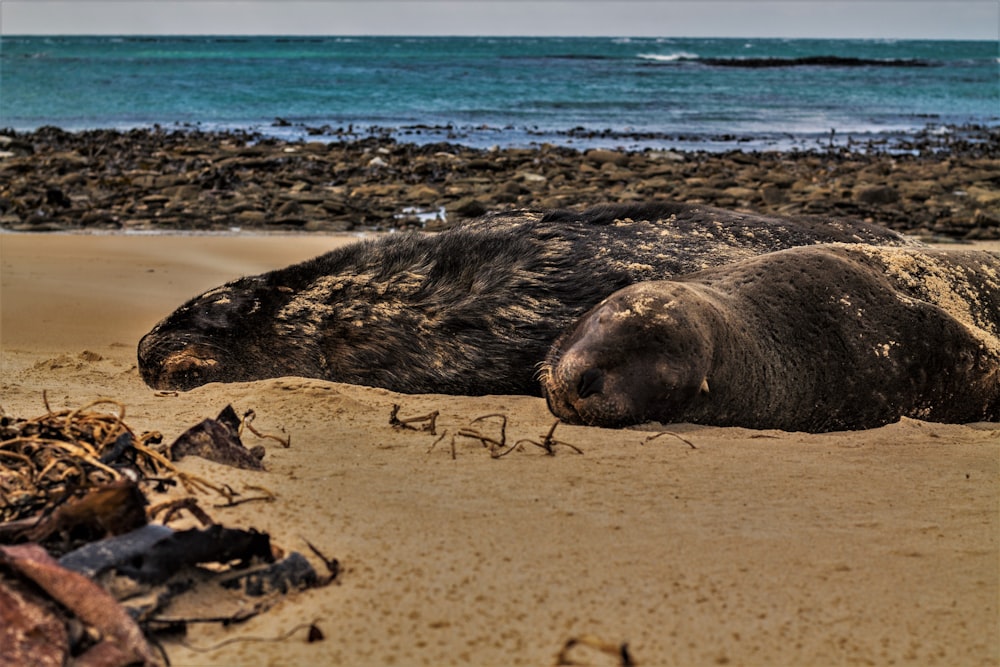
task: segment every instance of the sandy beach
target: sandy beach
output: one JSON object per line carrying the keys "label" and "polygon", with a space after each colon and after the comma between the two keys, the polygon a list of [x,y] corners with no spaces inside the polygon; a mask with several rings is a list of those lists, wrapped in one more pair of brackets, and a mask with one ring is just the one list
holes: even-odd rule
{"label": "sandy beach", "polygon": [[[0,235],[0,405],[6,415],[30,417],[45,413],[43,391],[53,409],[81,406],[103,396],[126,405],[126,421],[135,431],[160,430],[168,440],[231,403],[238,411],[255,409],[257,429],[291,436],[290,449],[247,435],[247,445],[265,445],[267,472],[244,472],[188,456],[180,467],[239,489],[254,484],[273,490],[277,500],[209,511],[218,522],[265,531],[283,548],[304,551],[306,539],[344,567],[336,584],[291,595],[263,615],[233,626],[201,624],[164,644],[174,665],[445,665],[551,665],[568,639],[589,636],[627,649],[639,665],[1000,665],[1000,424],[944,425],[910,420],[869,431],[817,435],[684,425],[669,425],[672,434],[646,442],[648,431],[559,426],[556,435],[584,452],[558,446],[554,458],[530,444],[496,460],[475,440],[450,437],[482,415],[506,414],[508,440],[540,439],[554,422],[542,399],[518,396],[399,395],[384,390],[293,378],[227,385],[213,384],[179,395],[158,395],[143,384],[136,370],[135,347],[140,335],[187,298],[235,277],[282,266],[357,239],[356,235],[295,236]],[[440,411],[436,431],[445,438],[389,427],[393,403],[404,417]],[[616,657],[582,646],[568,653],[575,664],[617,664]],[[307,644],[303,624],[320,627],[325,640]]]}

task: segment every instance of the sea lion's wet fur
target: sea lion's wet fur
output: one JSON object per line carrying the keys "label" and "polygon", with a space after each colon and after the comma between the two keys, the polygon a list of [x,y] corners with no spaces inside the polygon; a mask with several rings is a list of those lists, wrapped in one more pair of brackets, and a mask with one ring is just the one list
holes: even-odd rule
{"label": "sea lion's wet fur", "polygon": [[560,332],[594,304],[617,289],[642,280],[661,279],[787,247],[833,241],[904,244],[903,238],[882,228],[858,222],[779,218],[671,203],[595,207],[586,211],[520,212],[493,215],[433,236],[414,233],[390,235],[338,249],[309,261],[261,275],[236,280],[192,299],[156,326],[138,345],[139,366],[143,379],[154,388],[186,390],[211,381],[234,382],[289,375],[313,377],[415,393],[483,394],[490,393],[538,393],[537,367]]}
{"label": "sea lion's wet fur", "polygon": [[672,280],[637,284],[619,291],[591,310],[553,346],[543,372],[544,391],[554,414],[568,422],[618,427],[650,420],[819,432],[877,427],[905,416],[940,422],[1000,421],[1000,254],[983,251],[952,251],[835,244],[786,250]]}

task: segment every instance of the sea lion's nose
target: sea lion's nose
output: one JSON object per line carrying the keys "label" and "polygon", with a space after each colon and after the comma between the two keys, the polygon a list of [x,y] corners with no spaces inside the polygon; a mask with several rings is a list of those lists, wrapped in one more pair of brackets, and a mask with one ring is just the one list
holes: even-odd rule
{"label": "sea lion's nose", "polygon": [[600,394],[603,390],[604,372],[596,368],[590,368],[582,373],[579,379],[577,387],[577,394],[580,400],[596,394]]}
{"label": "sea lion's nose", "polygon": [[219,363],[216,359],[198,357],[194,350],[186,348],[175,352],[165,358],[160,364],[156,372],[150,374],[151,378],[146,380],[149,385],[156,389],[187,391],[208,382],[210,374]]}

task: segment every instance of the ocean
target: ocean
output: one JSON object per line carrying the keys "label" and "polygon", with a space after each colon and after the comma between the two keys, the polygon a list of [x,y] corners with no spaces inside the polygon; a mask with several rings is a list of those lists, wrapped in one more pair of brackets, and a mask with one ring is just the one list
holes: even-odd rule
{"label": "ocean", "polygon": [[420,143],[447,141],[476,147],[554,144],[581,147],[784,150],[822,146],[900,141],[922,133],[954,133],[957,126],[1000,126],[1000,61],[997,42],[768,39],[393,37],[151,37],[5,36],[0,39],[0,127],[23,131],[49,125],[69,130],[152,127],[250,131],[276,137],[336,141],[377,134]]}

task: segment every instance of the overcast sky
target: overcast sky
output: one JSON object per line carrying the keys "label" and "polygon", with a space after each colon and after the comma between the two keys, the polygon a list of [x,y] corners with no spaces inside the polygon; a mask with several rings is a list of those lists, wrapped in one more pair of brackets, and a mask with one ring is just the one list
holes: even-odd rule
{"label": "overcast sky", "polygon": [[848,37],[867,38],[1000,39],[1000,0],[752,0],[505,0],[422,0],[288,1],[262,0],[237,2],[149,0],[88,1],[84,0],[0,0],[0,34],[204,34],[449,35],[575,35],[707,37]]}

